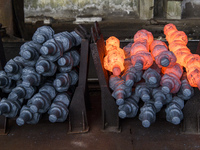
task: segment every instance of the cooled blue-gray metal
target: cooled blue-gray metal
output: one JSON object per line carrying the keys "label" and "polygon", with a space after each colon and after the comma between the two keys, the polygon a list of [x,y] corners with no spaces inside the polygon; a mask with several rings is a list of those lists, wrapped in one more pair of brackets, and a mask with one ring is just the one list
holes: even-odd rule
{"label": "cooled blue-gray metal", "polygon": [[129,43],[124,47],[123,48],[125,56],[125,58],[130,58],[130,52],[133,42],[132,42],[130,43]]}
{"label": "cooled blue-gray metal", "polygon": [[136,95],[142,99],[142,101],[146,102],[150,100],[151,99],[151,95],[152,89],[145,84],[147,83],[142,82],[144,83],[140,83],[136,85],[135,91]]}
{"label": "cooled blue-gray metal", "polygon": [[77,83],[78,79],[78,75],[76,71],[72,70],[71,72],[67,73],[59,73],[56,75],[56,79],[54,80],[53,84],[55,88],[58,92],[63,92],[68,90],[70,86],[71,85],[75,85]]}
{"label": "cooled blue-gray metal", "polygon": [[68,51],[70,49],[74,46],[76,46],[80,44],[81,40],[80,36],[74,32],[69,33],[69,32],[66,31],[58,34],[54,36],[54,39],[51,39],[45,42],[41,48],[40,51],[41,55],[46,58],[54,62],[55,61],[56,61],[61,57],[62,57],[64,52]]}
{"label": "cooled blue-gray metal", "polygon": [[131,60],[132,59],[128,58],[124,60],[124,64],[125,68],[124,72],[122,76],[122,78],[125,82],[126,85],[131,87],[133,86],[135,82],[139,82],[141,79],[143,71],[141,70],[136,70],[134,66],[132,65]]}
{"label": "cooled blue-gray metal", "polygon": [[143,127],[147,128],[150,127],[151,124],[155,122],[156,118],[156,109],[153,103],[154,102],[148,101],[150,102],[146,102],[143,106],[143,107],[140,108],[139,120],[143,121],[142,122]]}
{"label": "cooled blue-gray metal", "polygon": [[56,96],[56,92],[53,86],[49,85],[44,85],[44,86],[40,88],[38,93],[36,94],[29,100],[31,104],[30,105],[30,110],[35,113],[37,112],[39,113],[43,113],[47,112],[51,104],[52,99]]}
{"label": "cooled blue-gray metal", "polygon": [[180,123],[183,118],[183,114],[182,110],[184,106],[184,100],[183,100],[180,98],[176,96],[174,98],[173,96],[172,102],[168,104],[165,110],[166,114],[166,120],[171,123],[176,124],[174,125],[180,124]]}
{"label": "cooled blue-gray metal", "polygon": [[36,94],[28,101],[31,101],[30,110],[34,113],[43,113],[47,112],[51,104],[51,100],[53,99],[50,99],[50,94],[49,94],[45,92],[41,92]]}
{"label": "cooled blue-gray metal", "polygon": [[75,38],[75,42],[72,43],[76,44],[73,46],[77,46],[81,44],[82,38],[74,31],[70,32],[70,34]]}
{"label": "cooled blue-gray metal", "polygon": [[160,72],[159,74],[155,69],[149,68],[144,72],[144,73],[142,77],[143,77],[147,85],[148,86],[154,88],[159,87],[161,78]]}
{"label": "cooled blue-gray metal", "polygon": [[23,104],[23,99],[19,99],[14,101],[4,98],[2,98],[2,100],[0,102],[0,115],[4,115],[5,117],[12,118],[16,117],[19,112],[21,108],[22,102]]}
{"label": "cooled blue-gray metal", "polygon": [[31,67],[25,67],[22,71],[22,80],[23,80],[22,84],[26,86],[39,86],[41,81],[41,75],[39,74],[35,71],[35,68]]}
{"label": "cooled blue-gray metal", "polygon": [[52,84],[53,83],[45,83],[44,86],[42,86],[39,90],[39,92],[45,92],[49,94],[50,95],[50,99],[51,99],[55,98],[56,94],[56,91]]}
{"label": "cooled blue-gray metal", "polygon": [[76,45],[76,40],[73,35],[66,31],[64,32],[62,32],[54,35],[55,40],[61,42],[64,49],[62,50],[65,52],[69,50],[71,48]]}
{"label": "cooled blue-gray metal", "polygon": [[181,79],[181,86],[178,93],[177,92],[177,96],[184,100],[189,100],[194,94],[194,88],[190,86],[190,85],[187,79],[187,74],[188,73],[184,72]]}
{"label": "cooled blue-gray metal", "polygon": [[54,63],[48,60],[47,60],[41,56],[40,56],[38,60],[37,59],[36,68],[37,73],[38,73],[44,76],[52,76],[56,73],[57,69],[57,65]]}
{"label": "cooled blue-gray metal", "polygon": [[116,103],[117,105],[121,105],[124,104],[124,99],[130,96],[132,92],[132,87],[128,86],[126,86],[125,81],[118,76],[111,75],[109,79],[109,86],[113,91],[112,96],[116,99]]}
{"label": "cooled blue-gray metal", "polygon": [[48,112],[49,116],[49,121],[53,123],[56,122],[64,122],[67,118],[69,112],[68,107],[70,103],[71,99],[67,93],[59,93],[55,98],[52,103],[50,108]]}
{"label": "cooled blue-gray metal", "polygon": [[154,90],[153,88],[152,95],[154,101],[154,105],[158,113],[160,111],[164,104],[165,105],[167,103],[167,99],[161,88],[155,88]]}
{"label": "cooled blue-gray metal", "polygon": [[30,41],[25,43],[20,47],[20,51],[19,53],[24,59],[24,65],[27,66],[31,66],[31,67],[35,66],[37,59],[38,61],[39,55],[39,51],[42,45],[32,42],[34,41]]}
{"label": "cooled blue-gray metal", "polygon": [[54,32],[54,30],[49,26],[41,26],[43,27],[39,27],[34,34],[32,38],[33,41],[37,43],[41,44],[50,39],[53,38]]}
{"label": "cooled blue-gray metal", "polygon": [[11,78],[7,76],[6,72],[2,71],[0,71],[0,88],[1,88],[3,92],[8,93],[10,93],[15,86],[15,81],[13,80],[11,80]]}
{"label": "cooled blue-gray metal", "polygon": [[[82,38],[74,31],[70,32],[70,33],[66,31],[62,32],[59,33],[54,35],[54,38],[58,38],[56,37],[63,38],[60,40],[63,40],[63,44],[67,44],[69,45],[65,46],[67,48],[63,51],[66,51],[70,49],[71,47],[80,45],[81,43]],[[66,39],[68,39],[68,42],[66,42]],[[65,38],[65,40],[62,39]],[[64,43],[65,42],[67,43]]]}
{"label": "cooled blue-gray metal", "polygon": [[14,58],[9,60],[6,64],[4,68],[5,71],[10,78],[14,80],[19,80],[21,77],[23,66],[24,59],[22,57],[18,56],[17,56]]}
{"label": "cooled blue-gray metal", "polygon": [[58,66],[59,71],[65,73],[65,72],[69,72],[73,69],[72,68],[78,65],[80,61],[80,57],[79,53],[75,50],[70,50],[72,51],[66,52],[64,54],[62,58],[61,56],[60,60],[59,58],[57,62],[59,67]]}
{"label": "cooled blue-gray metal", "polygon": [[8,96],[8,100],[9,99],[14,101],[18,99],[23,99],[21,98],[26,99],[30,99],[32,97],[36,90],[36,88],[31,86],[27,86],[23,84],[19,84],[18,86],[13,89],[12,90]]}
{"label": "cooled blue-gray metal", "polygon": [[124,104],[119,106],[118,109],[119,109],[118,116],[123,119],[126,118],[132,118],[136,116],[138,111],[139,107],[137,103],[139,102],[139,97],[135,96],[137,95],[132,94],[132,95],[124,100]]}
{"label": "cooled blue-gray metal", "polygon": [[35,113],[31,112],[30,107],[26,105],[24,105],[21,110],[19,116],[16,120],[17,125],[21,126],[25,124],[25,123],[30,124],[37,124],[39,121],[41,117],[41,114],[37,113]]}
{"label": "cooled blue-gray metal", "polygon": [[53,62],[57,61],[59,58],[63,56],[64,47],[63,46],[61,42],[62,41],[56,41],[56,39],[51,39],[47,41],[46,41],[43,45],[40,50],[40,54],[45,58]]}

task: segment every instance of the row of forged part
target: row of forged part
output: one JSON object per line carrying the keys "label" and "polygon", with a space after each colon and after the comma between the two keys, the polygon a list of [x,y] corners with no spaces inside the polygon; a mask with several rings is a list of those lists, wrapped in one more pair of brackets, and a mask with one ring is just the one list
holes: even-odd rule
{"label": "row of forged part", "polygon": [[42,26],[37,29],[32,38],[32,41],[25,42],[20,48],[19,56],[17,56],[7,62],[4,68],[4,71],[0,71],[0,87],[4,93],[8,93],[8,98],[4,97],[0,102],[0,115],[10,118],[14,118],[17,117],[16,122],[19,126],[26,124],[34,124],[38,123],[43,113],[49,113],[49,121],[53,123],[56,122],[64,122],[67,118],[69,112],[68,108],[70,104],[73,93],[75,90],[76,83],[78,82],[78,71],[77,66],[79,65],[80,59],[79,51],[75,47],[81,45],[81,38],[75,31],[67,32],[67,31],[55,34],[53,29],[48,26]]}
{"label": "row of forged part", "polygon": [[[120,47],[120,41],[116,37],[112,36],[106,40],[106,53],[104,59],[104,68],[112,73],[109,78],[109,86],[113,92],[112,95],[115,99],[118,106],[119,112],[118,114],[121,119],[136,117],[139,109],[138,103],[141,101],[143,105],[140,109],[139,118],[142,122],[142,125],[147,129],[156,119],[156,115],[165,105],[166,119],[167,121],[176,125],[180,123],[183,118],[183,114],[182,110],[184,106],[184,102],[190,99],[194,94],[194,87],[198,87],[200,90],[199,70],[200,72],[200,56],[196,54],[192,54],[186,45],[188,41],[186,34],[182,31],[178,31],[174,24],[167,24],[164,28],[164,33],[169,45],[169,51],[167,45],[165,42],[158,40],[154,40],[152,33],[144,29],[140,30],[135,34],[133,40],[135,41],[128,44],[122,49]],[[186,72],[183,71],[185,67]]]}

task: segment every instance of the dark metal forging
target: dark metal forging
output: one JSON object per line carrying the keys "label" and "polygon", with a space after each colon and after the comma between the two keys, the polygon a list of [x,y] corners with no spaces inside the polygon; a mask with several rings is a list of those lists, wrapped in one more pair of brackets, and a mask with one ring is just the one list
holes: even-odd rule
{"label": "dark metal forging", "polygon": [[30,109],[30,104],[26,104],[28,105],[24,105],[20,111],[20,112],[19,116],[16,120],[17,125],[21,126],[25,124],[25,123],[30,124],[37,124],[39,121],[41,117],[41,114],[39,113],[33,113]]}
{"label": "dark metal forging", "polygon": [[22,55],[20,56],[24,58],[24,61],[23,62],[25,66],[29,66],[34,67],[39,57],[39,51],[42,45],[32,42],[34,41],[30,41],[25,43],[20,47],[20,51],[19,54]]}
{"label": "dark metal forging", "polygon": [[39,27],[34,34],[32,38],[33,41],[37,43],[42,44],[46,41],[52,38],[53,38],[54,32],[54,30],[49,26],[41,26],[43,27]]}
{"label": "dark metal forging", "polygon": [[51,103],[51,102],[56,95],[56,92],[53,86],[51,85],[44,85],[44,86],[40,88],[38,93],[36,94],[29,100],[31,104],[30,107],[31,111],[35,113],[37,113],[35,112],[43,113],[47,112],[50,107]]}
{"label": "dark metal forging", "polygon": [[67,119],[69,112],[68,107],[71,101],[71,100],[70,96],[66,93],[59,93],[55,98],[52,103],[50,108],[48,112],[49,116],[49,121],[53,123],[56,122],[63,122]]}
{"label": "dark metal forging", "polygon": [[153,102],[151,101],[146,102],[143,106],[143,107],[140,108],[140,111],[139,118],[142,122],[143,127],[147,128],[150,127],[151,124],[155,122],[156,118],[156,107],[155,109]]}
{"label": "dark metal forging", "polygon": [[183,100],[180,98],[175,96],[174,98],[173,96],[172,102],[168,104],[166,110],[165,108],[166,115],[166,119],[167,121],[172,123],[176,125],[179,124],[180,124],[180,123],[183,118],[183,114],[182,110],[184,106],[184,100]]}
{"label": "dark metal forging", "polygon": [[44,76],[52,76],[56,73],[57,69],[57,65],[54,63],[48,60],[47,60],[41,56],[40,56],[38,60],[37,61],[36,65],[35,65],[37,73],[38,73]]}

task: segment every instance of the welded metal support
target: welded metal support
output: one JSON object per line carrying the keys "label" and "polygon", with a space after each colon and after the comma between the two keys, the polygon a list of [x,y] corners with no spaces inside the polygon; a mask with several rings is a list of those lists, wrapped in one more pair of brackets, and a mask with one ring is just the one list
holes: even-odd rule
{"label": "welded metal support", "polygon": [[[5,116],[0,116],[0,135],[6,135],[7,133],[6,129],[7,127],[7,118],[3,117]],[[1,68],[5,68],[4,67],[6,63],[6,59],[5,55],[2,41],[1,34],[0,35],[0,56]],[[2,25],[0,22],[0,31],[2,26]],[[2,91],[1,94],[0,96],[2,96]]]}
{"label": "welded metal support", "polygon": [[90,45],[90,47],[92,54],[93,59],[98,77],[101,90],[101,97],[102,113],[103,129],[104,131],[113,132],[120,132],[119,120],[118,113],[118,109],[114,99],[111,95],[111,92],[109,86],[108,87],[109,77],[108,73],[104,68],[103,59],[105,55],[106,50],[103,36],[101,33],[98,23],[96,22],[92,27],[91,29],[92,41]]}
{"label": "welded metal support", "polygon": [[89,37],[86,30],[81,26],[78,28],[74,30],[83,38],[81,44],[80,58],[79,77],[79,82],[72,99],[69,109],[69,129],[68,133],[72,134],[77,133],[85,133],[89,131],[88,121],[87,119],[86,108],[85,104],[87,92],[87,77],[88,71],[89,45]]}
{"label": "welded metal support", "polygon": [[182,132],[188,134],[200,134],[200,104],[199,98],[200,96],[200,92],[196,87],[195,89],[195,93],[193,97],[189,100],[186,103],[183,109],[184,118],[182,124]]}

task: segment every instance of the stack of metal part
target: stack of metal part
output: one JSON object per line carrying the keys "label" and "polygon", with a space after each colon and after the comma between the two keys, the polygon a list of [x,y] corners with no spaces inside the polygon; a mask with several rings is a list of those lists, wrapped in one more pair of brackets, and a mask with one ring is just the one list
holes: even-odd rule
{"label": "stack of metal part", "polygon": [[[143,126],[147,128],[153,123],[155,122],[156,118],[156,113],[160,112],[161,109],[165,109],[166,117],[167,121],[176,125],[180,123],[183,118],[183,114],[182,110],[184,106],[184,102],[190,99],[194,94],[194,89],[190,85],[187,79],[186,72],[181,71],[181,69],[178,69],[179,66],[174,65],[171,72],[169,70],[161,71],[161,68],[154,62],[152,66],[145,70],[139,70],[132,65],[130,58],[126,56],[126,58],[124,61],[125,70],[119,76],[111,75],[109,79],[109,87],[113,90],[112,95],[116,100],[116,103],[118,106],[119,111],[118,116],[123,119],[126,118],[132,118],[136,117],[138,113]],[[176,77],[169,77],[164,74],[174,74],[175,69],[180,74],[180,78],[176,83]],[[133,43],[129,43],[128,45],[124,47],[125,54],[129,55],[130,50]],[[140,109],[139,113],[139,101],[143,105]]]}
{"label": "stack of metal part", "polygon": [[3,98],[0,102],[0,115],[4,115],[5,117],[12,118],[17,117],[16,122],[19,126],[26,124],[34,124],[38,123],[43,113],[49,113],[49,122],[63,122],[67,119],[68,113],[68,108],[76,85],[78,81],[78,71],[77,66],[79,65],[80,57],[78,50],[78,47],[81,43],[81,38],[75,31],[71,32],[66,31],[54,35],[54,30],[48,26],[43,26],[38,28],[34,34],[31,41],[24,43],[20,48],[19,56],[16,57],[8,61],[4,68],[4,71],[0,71],[0,87],[4,93],[8,94],[7,98]]}

